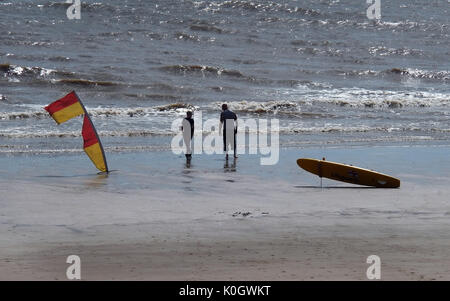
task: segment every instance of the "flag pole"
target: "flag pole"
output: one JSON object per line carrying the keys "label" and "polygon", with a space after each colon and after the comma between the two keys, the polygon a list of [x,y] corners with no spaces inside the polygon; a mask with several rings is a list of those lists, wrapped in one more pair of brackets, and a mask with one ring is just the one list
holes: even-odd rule
{"label": "flag pole", "polygon": [[99,144],[100,148],[102,152],[103,157],[106,169],[106,173],[109,173],[109,171],[105,154],[103,146],[99,137],[96,129],[83,103],[75,91],[72,91],[77,98],[83,109],[85,113],[85,115],[91,123],[93,129]]}

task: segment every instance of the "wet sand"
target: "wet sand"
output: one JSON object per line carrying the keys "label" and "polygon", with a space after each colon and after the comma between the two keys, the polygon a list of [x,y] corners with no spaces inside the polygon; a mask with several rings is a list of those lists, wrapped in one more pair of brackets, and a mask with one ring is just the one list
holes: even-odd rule
{"label": "wet sand", "polygon": [[[83,280],[366,280],[367,256],[374,254],[381,258],[381,280],[450,280],[450,260],[448,256],[450,233],[449,177],[445,168],[445,148],[422,147],[417,149],[336,149],[327,155],[339,158],[341,153],[352,153],[353,162],[357,161],[360,153],[402,153],[404,167],[396,175],[402,179],[401,189],[372,189],[324,180],[324,187],[320,189],[318,179],[298,169],[285,169],[287,177],[259,174],[258,167],[245,169],[252,159],[240,158],[234,171],[220,166],[223,162],[215,159],[205,163],[199,162],[190,169],[172,167],[183,162],[166,163],[169,167],[164,173],[159,169],[117,173],[108,177],[94,175],[78,176],[58,175],[56,171],[47,170],[44,177],[21,177],[21,160],[28,167],[27,160],[40,161],[36,158],[13,158],[17,162],[16,176],[7,177],[8,171],[4,171],[0,181],[0,280],[66,280],[67,256],[74,254],[81,257],[81,276]],[[285,150],[279,168],[283,168],[298,154],[298,150]],[[133,160],[145,154],[121,155],[111,160]],[[219,164],[220,172],[204,169],[202,164]],[[301,150],[316,158],[324,150]],[[441,163],[442,169],[426,172],[433,163]],[[421,161],[417,155],[431,155],[436,160]],[[397,166],[393,163],[377,167],[384,171]],[[64,161],[63,157],[54,158],[56,166]]]}
{"label": "wet sand", "polygon": [[[64,262],[69,254],[77,254],[81,259],[81,276],[83,280],[293,280],[367,280],[365,273],[368,266],[365,262],[368,255],[375,253],[381,257],[381,280],[450,280],[450,261],[447,256],[449,245],[448,237],[444,235],[421,233],[397,229],[388,231],[396,234],[367,234],[363,238],[359,235],[369,229],[349,229],[349,227],[335,227],[321,230],[333,233],[345,231],[341,236],[311,237],[302,233],[297,229],[280,233],[272,233],[246,239],[242,237],[201,240],[194,236],[192,240],[175,239],[171,236],[158,236],[136,242],[123,242],[94,244],[90,242],[63,242],[41,245],[29,245],[27,252],[2,257],[0,280],[66,280],[65,271],[69,265]],[[358,233],[358,239],[351,235],[353,231]]]}

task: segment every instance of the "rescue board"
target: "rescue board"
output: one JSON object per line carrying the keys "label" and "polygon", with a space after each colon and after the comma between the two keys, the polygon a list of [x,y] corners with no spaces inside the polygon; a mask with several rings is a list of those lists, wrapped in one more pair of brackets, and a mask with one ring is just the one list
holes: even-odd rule
{"label": "rescue board", "polygon": [[400,180],[391,176],[373,171],[368,169],[360,168],[355,166],[344,164],[323,160],[304,158],[297,159],[297,164],[303,169],[309,172],[317,175],[321,177],[353,184],[383,188],[396,188],[400,187]]}

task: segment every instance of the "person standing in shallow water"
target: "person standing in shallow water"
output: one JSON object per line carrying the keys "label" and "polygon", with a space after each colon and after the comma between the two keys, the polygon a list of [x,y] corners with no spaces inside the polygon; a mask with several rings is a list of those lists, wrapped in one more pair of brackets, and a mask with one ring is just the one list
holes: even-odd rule
{"label": "person standing in shallow water", "polygon": [[186,114],[186,118],[183,119],[181,129],[183,133],[183,138],[186,148],[185,156],[186,156],[187,163],[190,163],[192,156],[192,150],[191,148],[192,140],[194,133],[194,120],[192,117],[192,113],[193,112],[189,111]]}
{"label": "person standing in shallow water", "polygon": [[[222,104],[222,112],[220,116],[219,135],[223,135],[224,151],[226,155],[226,159],[228,160],[228,146],[233,149],[234,158],[237,158],[236,147],[236,137],[238,124],[237,121],[237,117],[235,113],[229,110],[227,104]],[[223,126],[223,132],[221,131]]]}

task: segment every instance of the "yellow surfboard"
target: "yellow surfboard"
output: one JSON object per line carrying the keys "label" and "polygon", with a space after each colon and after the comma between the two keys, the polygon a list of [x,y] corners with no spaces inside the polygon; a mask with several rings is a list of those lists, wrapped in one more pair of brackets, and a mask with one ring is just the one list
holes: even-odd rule
{"label": "yellow surfboard", "polygon": [[400,187],[400,180],[390,176],[370,170],[349,165],[323,160],[304,158],[297,159],[297,164],[302,168],[307,171],[317,175],[322,178],[323,177],[348,183],[383,188],[396,188]]}

